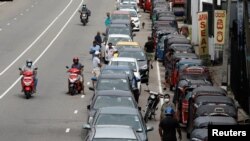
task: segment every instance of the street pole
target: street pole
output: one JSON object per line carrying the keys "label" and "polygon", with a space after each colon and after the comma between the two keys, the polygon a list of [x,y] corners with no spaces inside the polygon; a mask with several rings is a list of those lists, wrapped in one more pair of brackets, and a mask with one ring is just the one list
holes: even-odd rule
{"label": "street pole", "polygon": [[226,20],[225,37],[225,42],[223,50],[223,58],[222,71],[222,75],[221,86],[227,90],[228,84],[228,57],[230,41],[229,30],[230,32],[230,19],[231,0],[227,0],[227,13]]}

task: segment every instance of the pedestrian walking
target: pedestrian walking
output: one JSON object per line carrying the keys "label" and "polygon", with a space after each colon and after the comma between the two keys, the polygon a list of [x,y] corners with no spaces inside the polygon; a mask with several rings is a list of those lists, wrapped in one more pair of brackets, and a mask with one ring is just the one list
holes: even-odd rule
{"label": "pedestrian walking", "polygon": [[99,51],[95,51],[94,56],[92,62],[93,67],[93,71],[92,72],[94,76],[93,77],[92,82],[94,88],[95,86],[95,82],[100,74],[101,67],[102,65],[100,59],[100,52]]}
{"label": "pedestrian walking", "polygon": [[178,122],[174,117],[174,111],[172,107],[168,107],[165,109],[165,113],[166,117],[161,120],[159,126],[159,134],[161,138],[161,141],[177,141],[176,134],[176,129],[179,135],[179,140],[181,140],[182,139],[181,130],[180,126]]}
{"label": "pedestrian walking", "polygon": [[147,57],[148,61],[148,65],[150,65],[152,70],[153,68],[153,63],[155,52],[154,43],[151,37],[148,37],[148,41],[145,43],[144,47],[145,53]]}
{"label": "pedestrian walking", "polygon": [[166,53],[164,60],[165,64],[164,62],[165,68],[165,79],[164,86],[165,84],[164,90],[166,90],[168,86],[170,89],[171,77],[171,76],[173,68],[174,57],[173,55],[174,51],[175,50],[171,49]]}
{"label": "pedestrian walking", "polygon": [[89,53],[92,54],[92,60],[94,58],[94,54],[97,50],[98,51],[100,52],[101,48],[100,47],[97,43],[98,42],[94,40],[93,43],[93,44],[90,48],[90,49]]}
{"label": "pedestrian walking", "polygon": [[94,39],[101,48],[102,41],[102,38],[100,32],[98,31],[95,37],[94,38]]}
{"label": "pedestrian walking", "polygon": [[111,23],[111,19],[109,11],[107,14],[107,17],[105,21],[105,26],[108,27]]}

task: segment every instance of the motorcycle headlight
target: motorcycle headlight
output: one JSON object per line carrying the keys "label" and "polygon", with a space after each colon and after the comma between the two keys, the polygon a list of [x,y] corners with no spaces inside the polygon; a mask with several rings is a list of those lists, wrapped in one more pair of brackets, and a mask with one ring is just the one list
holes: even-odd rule
{"label": "motorcycle headlight", "polygon": [[150,98],[155,99],[155,95],[150,95]]}
{"label": "motorcycle headlight", "polygon": [[87,14],[83,14],[81,15],[85,17],[86,15]]}

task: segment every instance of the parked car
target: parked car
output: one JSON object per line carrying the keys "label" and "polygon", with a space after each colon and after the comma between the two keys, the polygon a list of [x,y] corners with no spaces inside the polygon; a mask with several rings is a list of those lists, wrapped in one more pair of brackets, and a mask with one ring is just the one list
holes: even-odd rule
{"label": "parked car", "polygon": [[122,41],[128,41],[128,42],[132,41],[132,39],[129,35],[121,34],[110,34],[108,37],[107,41],[105,44],[104,42],[105,48],[103,51],[104,53],[103,52],[104,56],[103,54],[104,60],[105,62],[109,62],[110,60],[110,59],[107,54],[108,44],[108,43],[112,43],[113,47],[115,47],[117,42]]}
{"label": "parked car", "polygon": [[122,20],[120,19],[125,20],[131,20],[130,13],[128,11],[124,11],[116,10],[114,11],[113,11],[110,17],[111,17],[111,21],[118,20]]}
{"label": "parked car", "polygon": [[134,98],[134,97],[131,91],[117,90],[100,90],[102,91],[97,91],[93,96],[90,103],[87,107],[88,111],[88,119],[92,119],[97,110],[101,108],[108,107],[129,107],[137,109],[141,109],[138,105]]}
{"label": "parked car", "polygon": [[138,31],[140,30],[140,19],[141,15],[138,14],[136,10],[132,9],[120,9],[120,11],[128,11],[130,14],[131,20],[135,27],[133,27],[134,32],[135,30]]}
{"label": "parked car", "polygon": [[169,49],[173,49],[175,53],[195,53],[195,51],[192,45],[190,44],[177,44],[179,43],[175,44],[175,43],[171,45],[170,44]]}
{"label": "parked car", "polygon": [[93,126],[89,131],[86,137],[85,136],[85,141],[121,141],[142,141],[139,136],[137,132],[131,127],[130,126],[114,125],[95,125],[97,126]]}
{"label": "parked car", "polygon": [[93,119],[91,119],[89,123],[84,125],[84,129],[88,129],[88,130],[92,127],[98,125],[124,125],[132,127],[139,135],[140,137],[143,141],[147,141],[148,139],[147,132],[153,130],[153,127],[150,127],[146,126],[146,125],[141,114],[138,110],[134,108],[124,107],[106,107],[98,110],[94,116]]}
{"label": "parked car", "polygon": [[131,57],[136,59],[138,63],[139,67],[139,70],[142,84],[143,83],[148,83],[149,79],[149,70],[148,61],[146,56],[144,52],[145,51],[140,48],[123,48],[125,49],[120,49],[119,52],[119,57]]}
{"label": "parked car", "polygon": [[[131,68],[134,72],[134,74],[137,78],[141,79],[139,70],[139,66],[137,60],[135,58],[123,57],[118,57],[116,58],[111,58],[111,61],[110,59],[109,65],[114,66],[127,66]],[[141,92],[141,81],[138,81],[137,84],[139,91],[140,94]]]}
{"label": "parked car", "polygon": [[132,89],[135,88],[139,89],[137,85],[139,84],[136,82],[141,81],[139,77],[138,79],[134,74],[133,70],[130,67],[126,66],[115,66],[107,65],[101,70],[101,74],[115,74],[119,73],[118,74],[122,73],[127,74],[129,79],[130,83]]}

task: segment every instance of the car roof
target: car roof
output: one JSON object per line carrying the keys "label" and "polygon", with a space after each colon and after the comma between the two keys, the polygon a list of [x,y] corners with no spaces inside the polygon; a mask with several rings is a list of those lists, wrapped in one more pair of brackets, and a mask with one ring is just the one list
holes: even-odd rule
{"label": "car roof", "polygon": [[194,89],[192,93],[195,95],[200,93],[215,94],[227,95],[227,91],[225,90],[220,87],[214,86],[202,86],[200,87],[199,87],[195,89]]}
{"label": "car roof", "polygon": [[113,14],[129,14],[129,12],[127,11],[116,10],[111,13]]}
{"label": "car roof", "polygon": [[98,78],[99,79],[103,78],[106,79],[106,78],[115,79],[124,78],[122,79],[127,78],[129,77],[127,75],[123,73],[118,73],[120,74],[117,73],[115,74],[100,74]]}
{"label": "car roof", "polygon": [[210,124],[217,125],[236,125],[237,123],[237,122],[233,117],[223,116],[199,116],[201,117],[197,117],[194,121],[194,126],[198,128],[201,127],[206,127]]}
{"label": "car roof", "polygon": [[117,114],[132,115],[137,115],[138,113],[138,109],[133,108],[129,107],[103,107],[105,108],[101,108],[99,109],[100,113],[105,114]]}
{"label": "car roof", "polygon": [[107,28],[118,27],[128,27],[129,29],[129,26],[127,24],[123,23],[111,23],[109,27]]}
{"label": "car roof", "polygon": [[137,51],[138,53],[138,51],[142,52],[144,51],[140,48],[124,48],[120,50],[119,51],[123,52],[121,51],[128,52],[132,52]]}
{"label": "car roof", "polygon": [[117,66],[107,65],[101,70],[111,70],[115,69],[118,70],[131,70],[133,73],[133,70],[128,66]]}
{"label": "car roof", "polygon": [[124,34],[109,34],[109,37],[125,37],[132,38],[128,35]]}
{"label": "car roof", "polygon": [[122,96],[127,97],[128,96],[132,96],[132,93],[130,91],[116,90],[100,90],[102,91],[98,91],[94,94],[100,96],[110,96],[108,95],[112,96],[110,95],[118,96]]}
{"label": "car roof", "polygon": [[136,135],[134,134],[136,134],[132,127],[128,126],[116,125],[97,125],[93,128],[95,128],[95,134],[94,138],[114,138],[131,139],[137,139]]}
{"label": "car roof", "polygon": [[140,44],[138,42],[134,42],[133,40],[133,42],[119,41],[117,44],[117,46],[121,45],[125,45],[136,46],[140,47]]}
{"label": "car roof", "polygon": [[174,56],[178,58],[189,58],[198,59],[198,56],[194,53],[174,53]]}
{"label": "car roof", "polygon": [[202,104],[208,103],[206,104],[211,103],[218,103],[225,104],[233,106],[234,105],[234,101],[229,97],[225,96],[200,96],[195,99],[195,103],[200,104],[204,103]]}
{"label": "car roof", "polygon": [[130,11],[128,12],[132,11],[136,12],[136,13],[138,12],[134,9],[128,9],[130,8],[126,9],[120,9],[120,11]]}
{"label": "car roof", "polygon": [[112,24],[128,24],[129,27],[131,20],[129,19],[114,19],[116,20],[112,20],[111,23]]}
{"label": "car roof", "polygon": [[111,58],[111,61],[119,61],[130,62],[134,62],[138,61],[134,58],[130,57],[117,57],[115,58]]}

